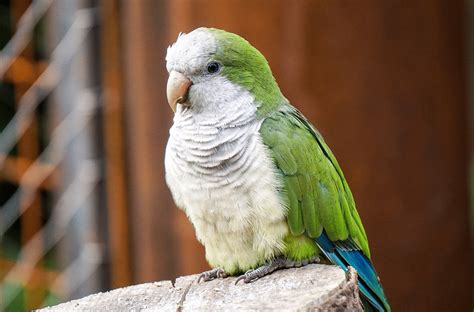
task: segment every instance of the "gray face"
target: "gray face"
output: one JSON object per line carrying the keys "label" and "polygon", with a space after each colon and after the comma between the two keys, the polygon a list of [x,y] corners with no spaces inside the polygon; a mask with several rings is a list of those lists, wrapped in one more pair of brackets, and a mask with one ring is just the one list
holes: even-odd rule
{"label": "gray face", "polygon": [[187,34],[180,34],[176,42],[168,48],[166,59],[166,66],[169,73],[170,73],[174,70],[182,74],[193,82],[194,85],[208,80],[212,80],[216,73],[210,75],[207,69],[209,64],[213,61],[213,56],[216,51],[216,40],[206,28],[199,28]]}
{"label": "gray face", "polygon": [[[179,36],[176,42],[168,48],[166,59],[167,63],[167,69],[170,74],[168,85],[168,100],[172,109],[178,112],[180,107],[188,107],[191,114],[204,114],[210,116],[224,115],[236,107],[229,103],[233,103],[236,98],[242,95],[242,88],[230,82],[222,73],[223,65],[215,60],[214,56],[217,50],[217,43],[215,38],[209,30],[205,28],[199,28],[188,34],[183,34]],[[210,64],[218,64],[218,70],[214,72],[210,71]],[[177,104],[172,99],[186,99],[184,100],[177,100]]]}

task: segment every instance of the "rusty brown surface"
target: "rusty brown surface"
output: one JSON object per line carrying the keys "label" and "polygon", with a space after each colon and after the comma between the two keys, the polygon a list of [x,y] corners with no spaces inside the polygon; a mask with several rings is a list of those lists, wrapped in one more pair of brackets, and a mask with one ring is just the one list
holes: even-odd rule
{"label": "rusty brown surface", "polygon": [[[57,187],[57,169],[50,164],[43,162],[36,162],[27,158],[15,156],[6,156],[3,165],[3,167],[0,172],[0,178],[18,186],[21,182],[23,186],[27,187],[36,186],[41,190],[52,191]],[[30,166],[34,165],[34,174],[29,174],[27,179],[23,175],[29,170],[33,170]],[[4,155],[0,155],[1,158]]]}
{"label": "rusty brown surface", "polygon": [[[41,204],[39,196],[39,192],[36,192],[35,198],[28,207],[22,201],[20,209],[21,211],[25,211],[21,218],[21,223],[22,243],[25,244],[41,227]],[[31,125],[21,137],[17,143],[18,156],[25,158],[32,161],[39,155],[38,121],[34,118]],[[30,0],[21,0],[13,3],[11,9],[13,29],[15,29],[19,19],[23,14],[30,4]],[[18,107],[21,98],[30,86],[28,85],[19,84],[14,87],[15,97],[15,101]],[[34,51],[33,46],[30,42],[21,54],[22,58],[29,60],[30,64],[34,62]]]}
{"label": "rusty brown surface", "polygon": [[165,50],[181,30],[185,32],[199,26],[213,26],[237,33],[245,37],[266,55],[284,94],[319,128],[339,160],[353,191],[371,243],[373,259],[395,311],[466,310],[470,308],[471,286],[467,193],[467,111],[463,47],[463,2],[415,1],[402,3],[393,1],[294,1],[291,6],[288,1],[203,1],[174,0],[154,2],[146,1],[140,6],[124,1],[122,27],[125,40],[126,95],[130,176],[134,251],[139,257],[134,264],[135,280],[140,281],[166,278],[194,272],[205,267],[202,249],[195,240],[192,228],[181,213],[175,209],[164,181],[163,155],[172,115],[166,103],[166,72],[164,64]]}
{"label": "rusty brown surface", "polygon": [[[30,242],[35,234],[41,229],[43,216],[40,193],[38,190],[33,190],[32,201],[22,193],[19,210],[23,212],[20,218],[21,244],[24,245]],[[18,141],[17,146],[17,155],[21,158],[33,161],[39,154],[39,126],[37,118],[33,117],[31,124]],[[43,299],[44,283],[38,287],[34,287],[32,277],[25,282],[25,296],[27,299],[25,309],[31,309],[38,305]],[[12,28],[17,30],[18,21],[31,3],[31,0],[19,0],[13,2],[10,8],[12,19]],[[17,106],[17,111],[20,107],[20,100],[31,85],[19,83],[14,86],[15,101]],[[14,65],[18,65],[21,60],[26,59],[31,63],[35,63],[34,56],[34,48],[32,43],[30,42],[21,53],[21,58]],[[25,66],[23,66],[22,71],[16,73],[13,71],[19,67],[15,66],[9,72],[20,76],[24,75],[25,79],[29,76]],[[35,241],[34,249],[39,250],[43,249],[43,239]],[[22,170],[18,166],[17,171]],[[42,281],[47,284],[47,280]],[[38,68],[38,64],[34,67]]]}
{"label": "rusty brown surface", "polygon": [[164,150],[172,113],[166,101],[166,79],[163,63],[166,46],[165,31],[166,24],[164,17],[166,8],[164,1],[150,1],[145,4],[138,2],[129,1],[123,2],[121,31],[123,36],[122,45],[124,53],[124,83],[127,133],[126,142],[129,151],[128,164],[128,176],[130,188],[130,214],[132,237],[132,250],[134,254],[133,273],[135,283],[175,277],[176,271],[176,246],[173,233],[173,217],[175,209],[164,182]]}
{"label": "rusty brown surface", "polygon": [[104,105],[104,111],[103,120],[105,163],[107,205],[108,213],[108,222],[110,249],[110,277],[111,287],[115,288],[129,285],[132,281],[130,243],[130,234],[128,218],[129,212],[126,176],[125,150],[124,109],[123,105],[122,68],[121,64],[122,60],[120,42],[120,21],[119,6],[116,0],[103,0],[102,4],[103,24],[101,30],[102,80],[104,91],[103,97]]}
{"label": "rusty brown surface", "polygon": [[14,60],[9,68],[6,72],[4,77],[4,81],[12,83],[18,86],[28,87],[34,83],[43,72],[47,65],[47,61],[36,61],[31,59],[31,57],[19,56]]}

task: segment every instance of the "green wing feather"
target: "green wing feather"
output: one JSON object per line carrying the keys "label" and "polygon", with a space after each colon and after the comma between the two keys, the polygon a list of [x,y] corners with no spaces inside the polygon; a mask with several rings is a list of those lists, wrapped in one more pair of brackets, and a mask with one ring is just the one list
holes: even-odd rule
{"label": "green wing feather", "polygon": [[292,106],[285,104],[277,111],[270,113],[263,122],[260,131],[264,143],[269,149],[272,157],[283,179],[282,196],[285,200],[288,207],[288,213],[287,220],[291,233],[296,236],[306,233],[310,238],[319,237],[324,229],[331,241],[345,240],[351,237],[357,244],[366,256],[370,258],[370,253],[367,238],[355,205],[352,194],[336,159],[317,130]]}

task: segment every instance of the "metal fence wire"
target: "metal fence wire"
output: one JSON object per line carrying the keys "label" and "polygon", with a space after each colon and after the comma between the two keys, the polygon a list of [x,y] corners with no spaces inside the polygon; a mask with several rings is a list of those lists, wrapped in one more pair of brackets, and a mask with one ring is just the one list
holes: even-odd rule
{"label": "metal fence wire", "polygon": [[[92,35],[98,21],[95,8],[85,7],[85,1],[76,0],[72,1],[37,0],[32,2],[15,25],[15,31],[0,53],[0,85],[11,85],[15,90],[22,89],[16,85],[14,67],[22,60],[39,63],[32,57],[25,57],[25,51],[37,35],[34,30],[41,25],[43,30],[41,39],[52,43],[51,52],[44,55],[45,63],[37,77],[21,92],[14,92],[18,95],[14,103],[1,103],[14,107],[14,113],[0,129],[0,189],[0,232],[0,310],[21,310],[35,308],[86,294],[100,289],[100,279],[95,274],[103,259],[103,248],[98,239],[96,215],[100,200],[98,192],[102,174],[100,156],[96,141],[97,117],[100,111],[100,88],[94,78],[90,55],[94,53]],[[43,141],[43,148],[34,156],[21,154],[20,142],[29,136],[29,141]],[[48,189],[52,200],[45,200],[43,185],[53,177],[55,182]],[[37,135],[32,139],[30,130],[39,127],[47,129],[45,137],[41,138]],[[31,218],[37,218],[38,229],[27,228]],[[5,178],[12,171],[19,172],[17,181]],[[37,209],[35,202],[40,202],[39,213],[29,214],[30,210]],[[26,236],[17,232],[36,231]],[[40,108],[44,115],[40,121],[39,112]],[[20,163],[26,168],[20,170]]]}

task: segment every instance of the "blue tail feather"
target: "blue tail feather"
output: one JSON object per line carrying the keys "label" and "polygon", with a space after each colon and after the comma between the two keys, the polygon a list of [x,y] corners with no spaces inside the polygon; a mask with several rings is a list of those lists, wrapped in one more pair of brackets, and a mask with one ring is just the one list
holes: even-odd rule
{"label": "blue tail feather", "polygon": [[354,248],[355,244],[351,240],[343,241],[333,242],[328,238],[327,234],[323,231],[322,235],[315,239],[315,241],[326,256],[330,261],[340,266],[344,271],[348,271],[348,266],[352,266],[358,273],[359,277],[358,285],[361,293],[373,307],[379,311],[390,311],[390,307],[384,293],[376,272],[370,260],[363,254],[361,250]]}

